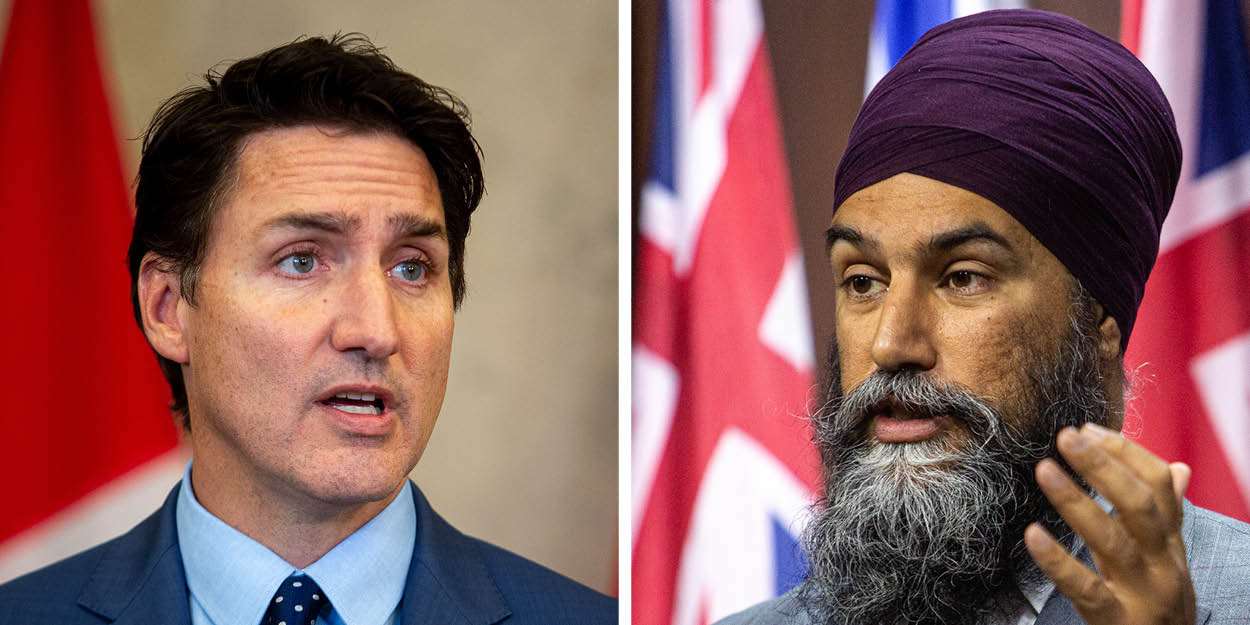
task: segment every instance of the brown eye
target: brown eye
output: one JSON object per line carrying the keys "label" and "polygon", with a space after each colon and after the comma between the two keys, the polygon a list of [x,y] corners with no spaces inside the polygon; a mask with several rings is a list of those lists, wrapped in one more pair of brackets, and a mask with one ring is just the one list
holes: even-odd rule
{"label": "brown eye", "polygon": [[967,288],[973,285],[975,277],[971,272],[965,271],[956,271],[951,276],[950,283],[952,287],[962,289]]}
{"label": "brown eye", "polygon": [[943,286],[952,290],[962,295],[973,295],[981,293],[987,290],[990,286],[992,280],[983,275],[973,271],[963,270],[950,272],[943,280]]}
{"label": "brown eye", "polygon": [[872,279],[865,276],[855,276],[850,279],[849,285],[854,292],[858,294],[866,294],[872,289]]}

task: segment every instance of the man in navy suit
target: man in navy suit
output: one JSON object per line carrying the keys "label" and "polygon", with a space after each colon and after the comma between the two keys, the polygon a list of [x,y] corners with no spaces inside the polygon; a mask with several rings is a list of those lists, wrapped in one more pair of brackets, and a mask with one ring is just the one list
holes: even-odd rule
{"label": "man in navy suit", "polygon": [[145,137],[136,195],[137,214],[129,256],[135,314],[173,391],[173,405],[191,443],[194,461],[159,511],[124,536],[0,587],[0,623],[380,624],[385,623],[616,623],[616,602],[508,552],[462,535],[439,517],[407,477],[424,451],[445,395],[455,310],[465,293],[463,254],[471,216],[483,193],[481,165],[464,106],[449,93],[400,70],[363,38],[305,39],[236,63],[204,86],[181,92],[161,107]]}

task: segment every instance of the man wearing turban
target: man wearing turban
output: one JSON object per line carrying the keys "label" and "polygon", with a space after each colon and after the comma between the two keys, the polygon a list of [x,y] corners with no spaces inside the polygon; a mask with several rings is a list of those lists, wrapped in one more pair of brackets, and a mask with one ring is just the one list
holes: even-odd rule
{"label": "man wearing turban", "polygon": [[825,402],[811,419],[824,470],[824,494],[805,533],[809,575],[793,592],[724,620],[731,625],[786,623],[1181,624],[1250,623],[1250,526],[1194,506],[1182,498],[1191,470],[1167,463],[1121,435],[1127,382],[1122,361],[1179,173],[1181,154],[1171,109],[1151,74],[1124,47],[1063,16],[1035,11],[992,11],[949,22],[928,32],[872,91],[862,107],[836,175],[834,215],[826,237],[836,289],[835,321]]}

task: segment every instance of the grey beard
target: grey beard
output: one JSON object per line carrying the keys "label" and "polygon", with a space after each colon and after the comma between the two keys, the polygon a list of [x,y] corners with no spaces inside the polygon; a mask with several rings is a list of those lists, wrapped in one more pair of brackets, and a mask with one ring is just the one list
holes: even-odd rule
{"label": "grey beard", "polygon": [[[1025,391],[1006,421],[999,408],[958,385],[938,383],[913,370],[875,373],[846,396],[841,396],[835,345],[831,355],[829,399],[812,421],[825,472],[825,494],[802,538],[809,560],[809,574],[799,588],[799,598],[817,622],[844,625],[872,624],[977,623],[1015,609],[1022,597],[1018,588],[1045,580],[1023,546],[1023,529],[1035,520],[1070,546],[1075,538],[1036,485],[1032,472],[1039,459],[1056,456],[1055,435],[1063,426],[1093,422],[1106,425],[1111,418],[1098,357],[1097,315],[1088,296],[1077,296],[1072,311],[1072,332],[1056,354],[1033,354],[1024,361],[1040,363],[1026,374]],[[872,406],[891,398],[916,415],[946,415],[965,426],[971,437],[961,449],[951,450],[941,440],[907,444],[870,444],[867,429]]]}

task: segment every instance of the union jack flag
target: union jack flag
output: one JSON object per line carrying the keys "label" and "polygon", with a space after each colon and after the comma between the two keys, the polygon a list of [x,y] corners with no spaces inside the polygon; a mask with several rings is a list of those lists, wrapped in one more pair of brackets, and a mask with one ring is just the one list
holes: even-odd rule
{"label": "union jack flag", "polygon": [[1028,3],[1024,0],[877,0],[870,33],[866,77],[864,88],[865,97],[882,77],[925,32],[938,25],[953,19],[992,9],[1026,8]]}
{"label": "union jack flag", "polygon": [[634,623],[701,625],[782,593],[800,580],[806,568],[796,541],[801,513],[812,500],[820,469],[804,418],[814,361],[804,273],[797,239],[760,8],[755,0],[671,0],[663,7],[654,144],[649,177],[642,190],[633,310],[632,587]]}
{"label": "union jack flag", "polygon": [[1139,394],[1126,420],[1126,430],[1165,459],[1185,461],[1195,469],[1187,494],[1195,503],[1244,520],[1250,520],[1250,275],[1250,85],[1245,6],[1237,0],[1125,0],[1122,8],[1122,40],[1157,77],[1173,108],[1184,154],[1179,186],[1162,232],[1159,258],[1151,276],[1126,355],[1126,364],[1141,377]]}

